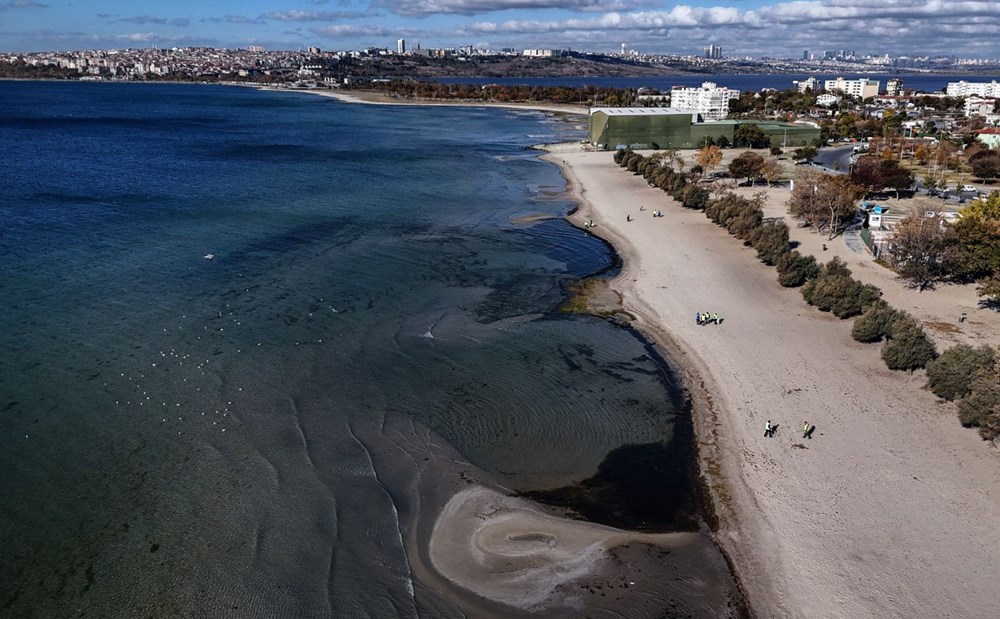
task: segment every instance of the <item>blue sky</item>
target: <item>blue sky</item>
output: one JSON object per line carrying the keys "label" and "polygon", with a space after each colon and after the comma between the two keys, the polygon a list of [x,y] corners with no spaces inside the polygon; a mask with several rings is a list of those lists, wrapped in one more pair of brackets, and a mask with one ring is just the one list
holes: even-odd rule
{"label": "blue sky", "polygon": [[653,53],[699,53],[708,44],[720,45],[726,55],[800,57],[803,50],[846,49],[860,53],[925,55],[948,54],[980,58],[1000,58],[1000,0],[977,1],[955,0],[692,0],[682,3],[657,0],[176,0],[170,2],[110,0],[0,0],[0,51],[27,51],[189,46],[243,47],[257,43],[269,49],[294,49],[314,45],[326,50],[360,49],[370,45],[393,48],[398,37],[423,47],[561,48],[585,51],[617,51],[624,41],[631,49]]}

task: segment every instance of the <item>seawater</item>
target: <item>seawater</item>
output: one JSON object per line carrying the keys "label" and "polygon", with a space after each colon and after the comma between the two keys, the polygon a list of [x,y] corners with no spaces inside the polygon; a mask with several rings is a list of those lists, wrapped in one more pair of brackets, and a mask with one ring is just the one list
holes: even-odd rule
{"label": "seawater", "polygon": [[[488,109],[351,106],[319,97],[212,86],[0,82],[0,188],[0,498],[0,616],[459,616],[462,604],[421,591],[409,569],[392,489],[376,473],[371,439],[406,442],[395,419],[429,431],[512,491],[536,491],[572,484],[592,475],[609,452],[628,445],[669,445],[681,425],[679,386],[639,338],[600,319],[558,314],[569,281],[614,267],[609,248],[560,219],[571,209],[558,170],[525,148],[531,144],[581,138],[581,126],[545,114]],[[733,596],[733,584],[717,552],[706,544],[706,561],[722,583],[709,596]],[[513,223],[528,213],[555,217],[529,225]]]}

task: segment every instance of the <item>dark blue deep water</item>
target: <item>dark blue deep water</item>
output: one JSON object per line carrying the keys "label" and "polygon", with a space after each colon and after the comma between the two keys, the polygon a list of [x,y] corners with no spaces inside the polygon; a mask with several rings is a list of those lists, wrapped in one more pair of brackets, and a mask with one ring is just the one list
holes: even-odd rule
{"label": "dark blue deep water", "polygon": [[[477,109],[354,106],[319,97],[210,86],[0,82],[0,300],[0,615],[50,617],[461,616],[463,599],[424,588],[409,568],[394,501],[413,489],[376,475],[377,444],[409,438],[386,431],[388,422],[434,433],[477,469],[511,490],[534,490],[574,483],[593,474],[606,455],[619,446],[670,442],[679,421],[677,384],[637,337],[602,320],[558,314],[565,283],[612,266],[610,249],[560,219],[571,209],[560,173],[524,148],[540,142],[581,138],[581,127],[540,113]],[[722,584],[703,595],[725,600],[734,587],[719,554],[707,543],[704,562]],[[537,212],[557,218],[523,226],[516,218]]]}

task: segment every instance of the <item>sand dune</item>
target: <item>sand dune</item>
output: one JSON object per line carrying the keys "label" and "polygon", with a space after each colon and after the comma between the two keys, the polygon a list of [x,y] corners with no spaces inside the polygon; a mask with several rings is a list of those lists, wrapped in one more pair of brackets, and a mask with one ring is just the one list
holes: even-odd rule
{"label": "sand dune", "polygon": [[[876,347],[852,342],[849,324],[805,305],[798,291],[780,288],[773,269],[758,262],[751,251],[699,213],[681,208],[669,196],[613,164],[611,153],[583,152],[579,145],[564,145],[545,157],[562,166],[581,205],[574,219],[595,221],[593,232],[611,241],[623,256],[625,269],[611,285],[622,293],[626,308],[639,316],[638,326],[664,347],[685,378],[694,402],[703,473],[714,494],[721,523],[716,539],[733,560],[757,615],[764,617],[995,617],[1000,604],[995,575],[1000,571],[1000,454],[958,423],[953,408],[923,389],[923,373],[906,374],[886,370]],[[882,278],[891,301],[927,320],[957,323],[957,306],[970,313],[970,324],[947,329],[952,340],[992,334],[996,318],[953,295],[949,305],[946,292],[925,303],[881,272],[856,269],[862,277]],[[693,317],[696,311],[718,311],[726,319],[722,325],[697,326]],[[776,437],[764,439],[762,429],[768,419],[780,426]],[[801,436],[805,420],[817,427],[811,441]],[[780,215],[780,197],[767,207]],[[653,219],[651,210],[662,209],[665,217]]]}

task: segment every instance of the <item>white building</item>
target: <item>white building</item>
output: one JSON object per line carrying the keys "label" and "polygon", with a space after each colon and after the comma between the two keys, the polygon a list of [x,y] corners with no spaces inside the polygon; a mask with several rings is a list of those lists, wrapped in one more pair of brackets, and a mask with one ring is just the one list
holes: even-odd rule
{"label": "white building", "polygon": [[722,120],[728,115],[730,100],[739,98],[740,94],[738,90],[719,87],[713,82],[704,82],[700,88],[676,86],[671,89],[671,107],[676,108],[697,110],[704,120]]}
{"label": "white building", "polygon": [[1000,84],[995,80],[988,82],[967,82],[963,80],[958,82],[949,82],[946,89],[947,96],[954,97],[966,97],[976,95],[983,97],[991,97],[1000,98]]}
{"label": "white building", "polygon": [[901,79],[894,78],[887,81],[886,92],[887,96],[897,96],[901,95],[902,91],[903,83]]}
{"label": "white building", "polygon": [[976,115],[984,117],[992,113],[995,107],[996,99],[972,96],[965,99],[964,111],[965,117],[970,117]]}
{"label": "white building", "polygon": [[406,46],[405,39],[401,38],[396,41],[396,53],[402,55],[406,53]]}
{"label": "white building", "polygon": [[854,80],[846,80],[842,77],[839,77],[835,80],[826,80],[824,86],[825,90],[830,91],[839,90],[845,94],[863,99],[874,97],[878,95],[880,82],[866,78],[861,78]]}
{"label": "white building", "polygon": [[841,101],[841,97],[831,94],[822,94],[817,97],[816,101],[817,105],[828,107],[835,104],[839,103]]}
{"label": "white building", "polygon": [[525,49],[522,53],[523,56],[530,57],[553,57],[561,55],[558,50],[550,49]]}
{"label": "white building", "polygon": [[803,93],[810,89],[813,93],[818,93],[820,90],[820,81],[813,77],[800,81],[793,81],[793,84],[796,85],[798,92]]}

